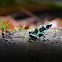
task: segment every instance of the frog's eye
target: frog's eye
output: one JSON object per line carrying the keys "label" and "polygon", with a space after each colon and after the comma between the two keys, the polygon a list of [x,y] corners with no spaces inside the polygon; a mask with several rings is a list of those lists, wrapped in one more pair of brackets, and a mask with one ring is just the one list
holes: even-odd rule
{"label": "frog's eye", "polygon": [[52,25],[47,25],[46,28],[49,28],[53,25],[51,24]]}

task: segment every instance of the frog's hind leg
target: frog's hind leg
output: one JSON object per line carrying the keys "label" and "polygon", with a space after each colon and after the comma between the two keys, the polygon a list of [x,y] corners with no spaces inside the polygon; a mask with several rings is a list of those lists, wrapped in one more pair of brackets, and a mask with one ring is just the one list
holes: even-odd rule
{"label": "frog's hind leg", "polygon": [[32,42],[33,43],[37,41],[33,40],[29,40],[29,42]]}
{"label": "frog's hind leg", "polygon": [[29,35],[29,42],[32,42],[33,44],[34,41]]}
{"label": "frog's hind leg", "polygon": [[29,37],[29,42],[36,43],[36,38],[33,38]]}

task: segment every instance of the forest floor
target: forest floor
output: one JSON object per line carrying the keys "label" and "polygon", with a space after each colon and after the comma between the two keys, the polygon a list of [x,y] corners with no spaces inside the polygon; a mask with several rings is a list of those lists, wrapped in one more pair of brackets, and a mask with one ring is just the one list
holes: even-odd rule
{"label": "forest floor", "polygon": [[43,39],[43,37],[40,37],[38,41],[37,39],[37,41],[33,43],[28,41],[29,39],[29,30],[24,30],[20,31],[22,30],[19,31],[19,30],[12,32],[6,31],[5,36],[5,38],[2,38],[1,32],[0,35],[0,58],[3,59],[7,59],[11,60],[9,59],[13,60],[11,59],[16,60],[22,59],[20,61],[24,62],[25,61],[29,62],[32,61],[32,62],[35,61],[33,62],[38,61],[36,62],[43,61],[52,61],[60,59],[58,60],[60,60],[62,56],[62,28],[51,28],[45,32],[45,38],[47,39],[48,37],[48,40],[46,41],[42,41]]}

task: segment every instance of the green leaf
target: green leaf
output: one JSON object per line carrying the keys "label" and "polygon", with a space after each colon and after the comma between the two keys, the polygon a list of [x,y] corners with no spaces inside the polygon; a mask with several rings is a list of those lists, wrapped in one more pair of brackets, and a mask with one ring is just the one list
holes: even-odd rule
{"label": "green leaf", "polygon": [[2,32],[4,32],[6,26],[12,22],[7,23],[6,25],[4,24],[3,23],[1,20],[0,21],[2,28]]}
{"label": "green leaf", "polygon": [[9,22],[9,23],[5,25],[5,27],[9,24],[13,22]]}
{"label": "green leaf", "polygon": [[3,23],[0,19],[1,26],[3,27]]}

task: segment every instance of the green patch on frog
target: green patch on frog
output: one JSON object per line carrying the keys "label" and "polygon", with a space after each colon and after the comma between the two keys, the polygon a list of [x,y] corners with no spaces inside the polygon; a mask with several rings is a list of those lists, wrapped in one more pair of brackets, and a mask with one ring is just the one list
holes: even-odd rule
{"label": "green patch on frog", "polygon": [[44,32],[48,30],[52,25],[53,24],[48,23],[42,26],[42,25],[37,26],[35,30],[31,31],[29,31],[29,41],[32,42],[36,42],[37,39],[39,39],[39,37],[43,36],[43,41],[46,41],[45,38]]}

